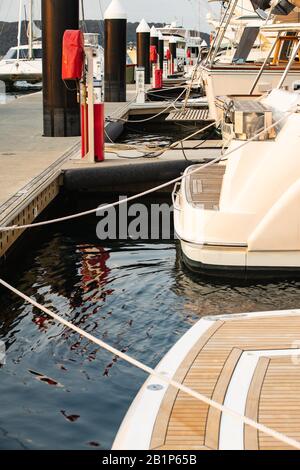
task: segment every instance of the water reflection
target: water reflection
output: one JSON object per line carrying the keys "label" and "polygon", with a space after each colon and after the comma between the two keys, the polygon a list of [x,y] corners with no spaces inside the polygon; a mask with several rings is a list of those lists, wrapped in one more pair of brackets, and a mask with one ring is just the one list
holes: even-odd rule
{"label": "water reflection", "polygon": [[[89,447],[109,448],[121,421],[129,405],[145,378],[144,374],[134,369],[43,315],[36,309],[1,289],[0,302],[0,335],[8,346],[8,365],[0,371],[0,392],[5,413],[1,414],[0,423],[5,431],[0,442],[0,448],[19,448],[19,441],[25,447],[37,449],[45,448],[82,449]],[[170,291],[171,276],[174,262],[174,247],[172,243],[115,243],[103,246],[93,235],[95,224],[90,225],[84,224],[67,228],[65,232],[41,231],[30,248],[24,250],[18,258],[18,272],[6,273],[5,278],[42,304],[110,344],[154,367],[164,354],[189,325],[182,321],[180,299]]]}
{"label": "water reflection", "polygon": [[[145,242],[100,243],[95,236],[96,219],[74,223],[39,231],[31,247],[22,250],[17,259],[18,270],[6,273],[5,278],[19,289],[80,327],[150,366],[155,366],[172,345],[202,316],[247,311],[298,307],[300,303],[299,281],[283,281],[276,283],[246,283],[207,279],[192,275],[182,265],[177,243],[173,241]],[[1,412],[0,417],[0,449],[63,449],[110,448],[119,426],[132,400],[145,379],[145,375],[43,315],[36,309],[0,288],[0,339],[4,339],[8,349],[6,366],[0,369]]]}
{"label": "water reflection", "polygon": [[202,317],[208,315],[214,315],[247,312],[300,308],[300,281],[297,279],[281,279],[277,281],[263,280],[252,280],[212,278],[190,272],[185,266],[182,260],[179,241],[176,244],[176,263],[174,273],[175,282],[174,285],[174,292],[179,296],[184,296],[186,300],[185,305],[185,312]]}

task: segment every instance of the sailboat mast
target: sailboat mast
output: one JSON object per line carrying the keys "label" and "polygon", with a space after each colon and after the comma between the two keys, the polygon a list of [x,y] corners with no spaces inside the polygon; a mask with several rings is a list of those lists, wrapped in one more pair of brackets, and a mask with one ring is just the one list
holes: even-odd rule
{"label": "sailboat mast", "polygon": [[29,15],[28,34],[28,50],[29,48],[28,55],[30,61],[33,57],[33,0],[29,0]]}
{"label": "sailboat mast", "polygon": [[21,0],[19,0],[19,12],[18,29],[17,46],[17,60],[21,59],[20,58],[20,54],[21,38],[21,33],[22,19],[23,1]]}

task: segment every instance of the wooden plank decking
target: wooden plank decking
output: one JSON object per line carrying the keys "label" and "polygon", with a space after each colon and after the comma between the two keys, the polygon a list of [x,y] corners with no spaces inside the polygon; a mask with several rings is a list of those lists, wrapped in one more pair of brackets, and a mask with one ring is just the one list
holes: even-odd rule
{"label": "wooden plank decking", "polygon": [[225,164],[213,164],[215,165],[202,169],[199,165],[199,171],[192,174],[187,178],[186,185],[186,193],[187,201],[195,207],[200,207],[207,210],[218,210],[223,179],[226,168]]}
{"label": "wooden plank decking", "polygon": [[[224,403],[229,384],[236,366],[242,354],[251,351],[251,355],[257,352],[263,355],[259,359],[250,385],[245,412],[247,416],[300,441],[300,368],[296,360],[289,355],[281,356],[279,352],[299,348],[295,343],[295,338],[300,337],[300,316],[275,316],[238,318],[227,321],[216,321],[191,351],[179,368],[175,376],[176,380],[220,403]],[[153,432],[151,445],[151,449],[219,449],[221,413],[205,404],[169,386],[160,408]],[[244,431],[244,449],[282,449],[289,448],[280,442],[247,426]],[[278,352],[278,356],[268,357],[268,350]],[[266,351],[265,357],[262,351]]]}
{"label": "wooden plank decking", "polygon": [[[266,357],[262,357],[259,361],[250,386],[247,399],[246,410],[245,415],[255,421],[259,421],[259,405],[262,387],[265,377],[266,372],[269,365],[270,359]],[[252,427],[248,426],[245,426],[245,433],[244,437],[245,441],[245,447],[249,450],[259,450],[258,431]]]}
{"label": "wooden plank decking", "polygon": [[169,115],[166,119],[166,121],[179,122],[190,122],[194,123],[205,122],[213,122],[213,120],[209,118],[209,112],[208,108],[203,108],[199,109],[188,109],[184,111],[171,112]]}
{"label": "wooden plank decking", "polygon": [[[261,391],[259,406],[259,420],[264,424],[275,429],[280,432],[288,435],[299,441],[300,439],[300,372],[299,359],[292,361],[290,356],[286,357],[274,357],[270,359]],[[259,448],[263,450],[283,449],[288,450],[292,449],[269,436],[259,433]]]}

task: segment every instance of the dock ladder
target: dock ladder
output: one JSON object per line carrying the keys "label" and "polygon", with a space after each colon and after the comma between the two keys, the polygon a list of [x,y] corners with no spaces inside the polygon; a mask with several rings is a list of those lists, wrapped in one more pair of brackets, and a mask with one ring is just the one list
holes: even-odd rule
{"label": "dock ladder", "polygon": [[220,22],[220,26],[218,28],[217,33],[212,43],[206,60],[206,64],[210,63],[212,65],[218,53],[220,48],[226,32],[234,13],[239,0],[229,0],[222,17]]}

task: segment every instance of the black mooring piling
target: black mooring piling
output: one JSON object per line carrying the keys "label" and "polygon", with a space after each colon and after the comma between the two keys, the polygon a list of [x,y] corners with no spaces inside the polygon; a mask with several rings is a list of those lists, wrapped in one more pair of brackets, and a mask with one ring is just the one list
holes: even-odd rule
{"label": "black mooring piling", "polygon": [[136,31],[137,35],[137,67],[144,67],[145,71],[145,83],[150,85],[150,28],[146,21],[143,19],[139,25]]}
{"label": "black mooring piling", "polygon": [[[150,46],[151,46],[155,47],[156,51],[157,55],[158,53],[158,41],[159,43],[158,36],[158,32],[155,27],[154,24],[151,28],[150,33]],[[153,63],[150,63],[150,72],[152,79],[153,77]]]}
{"label": "black mooring piling", "polygon": [[105,52],[105,102],[126,102],[126,66],[127,44],[127,15],[125,10],[119,0],[112,0],[104,15],[105,44],[104,46]]}
{"label": "black mooring piling", "polygon": [[77,100],[77,88],[75,82],[64,83],[62,79],[62,41],[65,30],[70,29],[79,29],[79,0],[42,0],[43,53],[43,109],[44,135],[48,137],[57,137],[80,136],[80,111],[79,104]]}
{"label": "black mooring piling", "polygon": [[159,59],[160,69],[163,70],[164,60],[164,39],[162,34],[160,32],[159,36],[158,45],[158,49]]}
{"label": "black mooring piling", "polygon": [[156,50],[158,54],[158,43],[159,41],[158,32],[155,27],[154,25],[153,25],[150,31],[150,45],[156,47]]}
{"label": "black mooring piling", "polygon": [[177,43],[175,38],[173,37],[171,37],[169,44],[169,49],[170,51],[172,64],[174,64],[174,63],[177,58]]}

